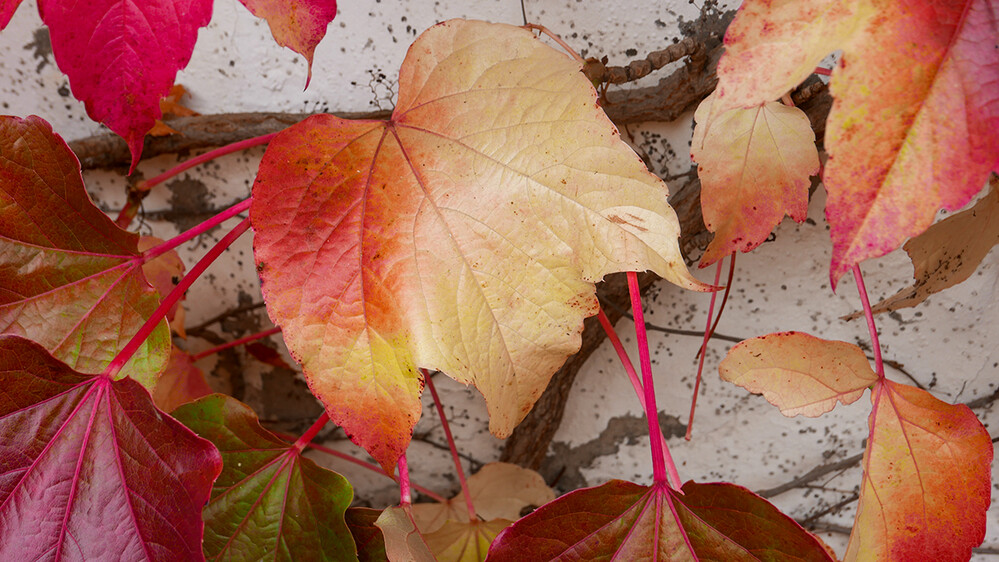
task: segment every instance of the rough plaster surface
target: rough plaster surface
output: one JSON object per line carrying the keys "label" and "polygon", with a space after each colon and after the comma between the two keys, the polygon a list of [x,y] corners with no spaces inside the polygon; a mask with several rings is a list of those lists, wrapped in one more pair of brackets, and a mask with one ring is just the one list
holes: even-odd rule
{"label": "rough plaster surface", "polygon": [[[459,1],[345,2],[316,53],[311,88],[303,92],[306,72],[303,58],[274,44],[266,27],[234,0],[218,0],[211,26],[201,31],[192,63],[177,78],[192,94],[185,102],[198,112],[367,110],[392,107],[398,67],[411,40],[431,23],[454,17],[471,17],[516,24],[523,23],[519,1]],[[870,402],[867,397],[818,419],[785,418],[764,401],[718,379],[716,366],[732,343],[716,340],[709,343],[692,442],[684,440],[700,338],[653,332],[650,336],[662,422],[683,479],[731,481],[753,489],[768,488],[790,480],[816,466],[854,455],[863,449]],[[827,271],[831,251],[822,212],[824,198],[821,188],[811,202],[809,220],[800,226],[785,220],[769,243],[739,258],[733,292],[717,332],[741,338],[794,329],[870,347],[863,321],[843,322],[838,318],[860,306],[852,280],[845,276],[836,295],[829,290]],[[965,402],[992,393],[999,384],[999,355],[993,342],[999,323],[999,252],[993,251],[971,279],[915,308],[878,317],[885,357],[903,364],[910,375],[946,402]],[[651,473],[648,440],[638,404],[609,345],[597,351],[576,380],[563,422],[541,471],[560,491],[621,477],[645,484]],[[526,1],[527,18],[560,34],[585,56],[607,56],[610,64],[622,64],[676,41],[683,23],[699,17],[699,7],[687,2],[618,2],[612,11],[599,1]],[[55,66],[33,1],[27,0],[0,38],[0,110],[13,115],[41,114],[68,140],[100,132],[69,93],[67,81]],[[262,149],[254,149],[200,166],[155,189],[145,203],[139,231],[167,238],[247,196]],[[215,386],[251,404],[266,423],[294,433],[307,427],[320,411],[296,371],[261,365],[242,350],[231,350],[200,362]],[[261,302],[249,238],[235,244],[188,293],[187,326],[194,327],[228,310]],[[498,457],[503,443],[487,434],[485,406],[476,391],[435,376],[462,453],[471,469]],[[440,425],[428,400],[409,455],[414,481],[446,493],[458,490]],[[690,116],[671,124],[648,124],[625,131],[666,179],[689,172]],[[709,297],[662,284],[646,300],[647,323],[675,329],[704,330]],[[860,485],[858,467],[813,482],[814,488],[792,490],[772,500],[793,517],[806,518],[849,497]],[[272,326],[261,308],[256,308],[209,325],[180,345],[194,352]],[[394,484],[387,479],[317,452],[314,459],[346,475],[355,486],[358,503],[383,507],[398,500]],[[863,265],[872,300],[893,294],[911,280],[911,265],[898,253]],[[85,175],[96,202],[111,213],[121,208],[126,181],[121,172],[95,171]],[[182,247],[189,266],[225,232],[220,228]],[[137,173],[149,178],[191,155],[169,155],[143,161]],[[324,431],[326,445],[364,457],[337,429]],[[855,502],[820,520],[828,524],[850,526]],[[999,546],[999,508],[991,510],[986,545]],[[617,327],[635,358],[633,325],[625,319]],[[976,412],[990,429],[998,420],[995,405]],[[842,552],[846,536],[833,533],[822,535]],[[888,368],[889,378],[912,383],[903,373]],[[713,270],[696,273],[705,281],[713,277]],[[654,83],[667,68],[642,83]]]}

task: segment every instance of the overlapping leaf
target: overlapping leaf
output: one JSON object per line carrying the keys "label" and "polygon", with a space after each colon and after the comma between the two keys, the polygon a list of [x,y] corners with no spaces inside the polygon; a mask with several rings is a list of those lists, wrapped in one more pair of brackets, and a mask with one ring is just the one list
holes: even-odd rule
{"label": "overlapping leaf", "polygon": [[534,561],[598,559],[673,561],[686,560],[799,560],[830,561],[828,554],[815,538],[765,500],[740,487],[730,484],[684,484],[682,496],[662,486],[648,487],[621,481],[612,481],[598,487],[574,491],[546,505],[507,528],[495,540],[489,554],[489,561]]}
{"label": "overlapping leaf", "polygon": [[270,316],[281,327],[292,354],[302,363],[312,391],[323,401],[331,417],[390,471],[404,449],[420,412],[421,379],[416,367],[437,369],[462,382],[475,384],[487,399],[491,431],[503,437],[526,415],[554,372],[579,346],[583,318],[597,311],[593,283],[612,271],[650,269],[683,287],[701,287],[688,273],[677,248],[678,224],[662,182],[647,172],[597,105],[595,92],[571,59],[544,45],[525,29],[479,22],[449,21],[429,29],[413,44],[401,69],[398,104],[390,121],[345,121],[329,115],[314,116],[282,133],[269,144],[255,185],[251,217],[255,231],[255,252]]}
{"label": "overlapping leaf", "polygon": [[126,0],[94,0],[87,2],[59,0],[39,0],[39,11],[50,32],[53,55],[59,67],[68,77],[74,96],[83,102],[91,118],[104,124],[125,139],[131,149],[133,170],[141,154],[144,136],[161,115],[159,102],[171,89],[178,70],[186,66],[191,57],[199,29],[210,22],[213,0],[148,0],[141,2]]}
{"label": "overlapping leaf", "polygon": [[[548,487],[541,475],[534,471],[509,463],[496,462],[487,464],[467,479],[467,485],[477,516],[487,521],[498,519],[516,520],[520,518],[521,511],[527,507],[538,507],[555,499],[555,492]],[[461,492],[446,502],[412,504],[411,509],[414,520],[423,533],[432,533],[444,525],[446,521],[469,522],[464,492]]]}
{"label": "overlapping leaf", "polygon": [[157,407],[166,412],[171,412],[181,405],[213,393],[205,378],[204,373],[194,363],[191,355],[186,352],[174,347],[172,351],[168,365],[158,379],[155,387],[152,392],[152,397]]}
{"label": "overlapping leaf", "polygon": [[845,560],[881,561],[908,560],[968,560],[972,548],[982,543],[985,534],[986,514],[990,504],[990,477],[993,448],[989,434],[970,409],[963,405],[949,405],[918,389],[883,379],[875,388],[872,398],[874,406],[869,418],[870,432],[864,458],[864,474],[857,515]]}
{"label": "overlapping leaf", "polygon": [[387,559],[384,537],[381,530],[375,524],[382,511],[368,508],[350,507],[345,511],[345,520],[356,544],[359,562],[381,562]]}
{"label": "overlapping leaf", "polygon": [[838,401],[849,405],[860,398],[865,390],[878,380],[863,351],[855,345],[844,342],[823,340],[801,332],[786,332],[767,335],[743,341],[732,348],[718,367],[722,379],[741,386],[751,392],[761,394],[771,403],[778,407],[785,416],[792,417],[800,414],[811,417],[816,417],[833,409]]}
{"label": "overlapping leaf", "polygon": [[[142,264],[143,275],[158,293],[162,296],[170,294],[182,279],[186,268],[184,263],[175,249],[171,249],[153,259],[146,261]],[[169,324],[171,331],[185,338],[184,323],[186,316],[185,310],[182,304],[183,296],[170,308],[165,317]],[[140,253],[149,250],[165,242],[163,240],[153,236],[141,236],[137,248]]]}
{"label": "overlapping leaf", "polygon": [[204,508],[205,529],[204,552],[208,559],[271,560],[356,560],[354,543],[344,520],[344,513],[352,498],[352,489],[344,478],[301,456],[301,449],[280,439],[262,428],[251,408],[227,396],[215,394],[178,408],[173,415],[201,436],[213,442],[222,454],[223,469],[212,490],[211,500]]}
{"label": "overlapping leaf", "polygon": [[305,57],[309,67],[309,78],[311,78],[311,69],[315,48],[325,35],[328,24],[334,19],[337,9],[336,0],[246,0],[240,0],[253,14],[268,21],[273,37],[278,44],[289,48]]}
{"label": "overlapping leaf", "polygon": [[698,165],[698,174],[701,184],[701,201],[705,226],[716,234],[701,259],[701,267],[711,264],[736,251],[748,252],[766,240],[772,229],[788,214],[797,222],[803,222],[807,216],[809,177],[818,173],[819,162],[814,135],[807,117],[800,109],[771,101],[748,109],[736,108],[728,110],[709,121],[715,97],[713,93],[699,105],[695,113],[696,124],[691,145],[691,157]]}
{"label": "overlapping leaf", "polygon": [[425,542],[437,559],[458,562],[481,562],[485,560],[491,544],[497,535],[510,525],[513,521],[502,519],[495,519],[487,521],[479,520],[461,522],[455,521],[448,521],[441,527],[435,531],[424,535]]}
{"label": "overlapping leaf", "polygon": [[827,122],[825,146],[830,156],[822,178],[829,194],[826,212],[833,242],[832,285],[857,262],[891,252],[905,239],[925,231],[939,208],[959,209],[984,185],[988,172],[996,168],[999,152],[999,53],[994,47],[999,41],[999,3],[995,0],[949,0],[903,3],[881,0],[873,2],[824,0],[780,3],[751,0],[744,4],[725,37],[727,52],[719,65],[719,111],[729,107],[752,106],[777,97],[800,82],[826,54],[842,48],[842,57],[829,85],[835,101]]}
{"label": "overlapping leaf", "polygon": [[417,527],[413,519],[409,506],[385,508],[374,524],[383,532],[384,544],[388,559],[411,562],[438,562]]}
{"label": "overlapping leaf", "polygon": [[[915,281],[913,285],[874,305],[871,310],[874,314],[919,305],[931,295],[967,280],[992,248],[999,243],[999,177],[993,175],[990,192],[969,209],[951,216],[933,225],[922,234],[910,240],[903,246],[913,263]],[[862,310],[849,315],[844,319],[853,319],[863,315]]]}
{"label": "overlapping leaf", "polygon": [[[96,373],[102,371],[157,307],[160,298],[144,278],[137,248],[138,236],[120,229],[92,203],[83,185],[79,162],[64,142],[41,118],[0,117],[0,302],[0,331],[33,339],[77,371]],[[164,320],[121,371],[152,389],[157,373],[165,367],[170,354],[169,328]]]}
{"label": "overlapping leaf", "polygon": [[213,446],[155,408],[147,392],[133,380],[112,381],[105,377],[80,374],[56,359],[36,343],[14,336],[0,336],[0,461],[0,560],[72,559],[87,560],[199,560],[203,528],[200,509],[208,499],[211,485],[221,469],[221,459]]}

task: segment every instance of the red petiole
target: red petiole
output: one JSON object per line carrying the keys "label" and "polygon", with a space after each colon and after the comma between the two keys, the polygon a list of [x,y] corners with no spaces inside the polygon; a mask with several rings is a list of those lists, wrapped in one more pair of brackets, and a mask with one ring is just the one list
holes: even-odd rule
{"label": "red petiole", "polygon": [[458,477],[465,500],[467,510],[470,521],[476,521],[476,516],[472,500],[465,476],[449,425],[444,412],[443,407],[429,372],[425,369],[421,369],[426,386],[430,391],[442,424]]}

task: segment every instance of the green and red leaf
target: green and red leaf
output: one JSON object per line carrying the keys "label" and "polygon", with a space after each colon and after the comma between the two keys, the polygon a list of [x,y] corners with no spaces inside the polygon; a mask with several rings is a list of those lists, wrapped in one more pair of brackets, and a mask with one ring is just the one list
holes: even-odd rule
{"label": "green and red leaf", "polygon": [[222,467],[216,448],[155,408],[147,391],[131,379],[112,381],[105,377],[81,374],[51,356],[44,348],[21,337],[0,336],[0,441],[0,558],[7,560],[68,559],[95,560],[200,560],[203,529],[200,510],[208,499],[211,485]]}
{"label": "green and red leaf", "polygon": [[999,5],[995,0],[938,0],[933,2],[851,1],[815,0],[780,4],[756,0],[745,2],[726,36],[727,53],[719,64],[719,108],[752,106],[776,98],[805,78],[813,66],[835,49],[843,50],[829,86],[835,101],[827,122],[825,144],[830,156],[822,177],[829,195],[826,211],[833,243],[832,285],[857,262],[888,253],[930,226],[938,208],[955,209],[962,206],[984,186],[988,173],[999,165],[999,90],[993,86],[999,79]]}
{"label": "green and red leaf", "polygon": [[199,435],[215,444],[222,456],[223,468],[212,489],[211,499],[204,509],[205,528],[204,553],[208,559],[272,560],[356,560],[356,550],[343,515],[352,498],[352,488],[342,476],[319,466],[302,456],[300,447],[286,442],[261,427],[254,412],[247,406],[228,396],[215,394],[178,408],[172,414]]}
{"label": "green and red leaf", "polygon": [[946,404],[923,390],[882,379],[876,386],[872,396],[873,410],[869,418],[870,432],[864,458],[864,473],[856,519],[844,560],[882,561],[907,560],[968,560],[972,549],[981,544],[985,537],[986,517],[990,504],[993,446],[990,436],[972,411],[967,406]]}
{"label": "green and red leaf", "polygon": [[104,124],[125,139],[132,153],[132,170],[140,158],[145,135],[161,115],[159,100],[169,93],[178,71],[186,66],[191,57],[199,29],[210,22],[213,0],[147,0],[140,2],[125,0],[93,0],[86,2],[68,2],[61,0],[39,0],[39,11],[44,22],[49,27],[53,54],[59,67],[68,77],[74,96],[83,102],[91,118]]}
{"label": "green and red leaf", "polygon": [[831,558],[814,537],[766,501],[745,489],[731,484],[684,484],[681,495],[661,485],[649,487],[615,480],[598,487],[574,491],[544,506],[510,526],[497,537],[489,553],[489,561],[533,561],[603,559],[671,561],[676,560],[809,560],[829,562]]}
{"label": "green and red leaf", "polygon": [[701,259],[700,266],[705,267],[736,251],[749,252],[766,240],[772,230],[787,213],[797,222],[805,221],[807,213],[810,176],[819,173],[819,161],[814,135],[807,117],[800,109],[775,102],[767,102],[749,109],[733,108],[709,120],[715,96],[711,95],[700,104],[695,113],[695,124],[690,155],[698,165],[698,177],[701,183],[701,202],[705,226],[716,234]]}
{"label": "green and red leaf", "polygon": [[750,392],[762,395],[789,417],[800,415],[816,417],[833,409],[837,403],[850,404],[859,399],[867,388],[877,382],[878,377],[871,367],[864,352],[855,345],[844,342],[825,340],[800,332],[783,332],[758,337],[743,341],[732,348],[718,367],[722,379],[741,386]]}
{"label": "green and red leaf", "polygon": [[[145,322],[159,304],[159,297],[144,277],[137,235],[124,231],[94,205],[84,187],[79,162],[64,142],[43,119],[34,116],[24,119],[0,117],[0,256],[0,331],[36,341],[75,370],[92,373],[101,372]],[[121,371],[152,389],[157,374],[164,369],[170,354],[170,338],[167,323],[163,321]]]}
{"label": "green and red leaf", "polygon": [[702,288],[688,273],[678,250],[679,226],[664,184],[644,167],[597,105],[596,94],[573,60],[543,44],[527,30],[505,25],[453,20],[431,28],[412,45],[401,69],[398,104],[390,121],[345,121],[329,115],[314,116],[280,134],[269,144],[255,184],[251,216],[255,233],[255,253],[269,315],[281,327],[291,353],[301,362],[313,393],[324,403],[331,418],[390,472],[407,444],[420,411],[421,367],[440,370],[463,383],[474,383],[487,399],[491,432],[504,437],[527,414],[557,368],[579,347],[583,319],[598,310],[593,283],[612,271],[651,269],[683,287]]}

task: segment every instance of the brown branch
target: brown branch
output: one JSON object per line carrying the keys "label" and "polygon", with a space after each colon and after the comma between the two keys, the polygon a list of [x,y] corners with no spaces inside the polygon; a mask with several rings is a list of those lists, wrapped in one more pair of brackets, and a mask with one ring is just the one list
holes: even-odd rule
{"label": "brown branch", "polygon": [[756,493],[764,498],[768,498],[776,496],[785,492],[805,485],[828,474],[853,467],[863,458],[863,452],[833,463],[826,464],[815,467],[803,475],[791,481],[772,488],[757,491]]}

